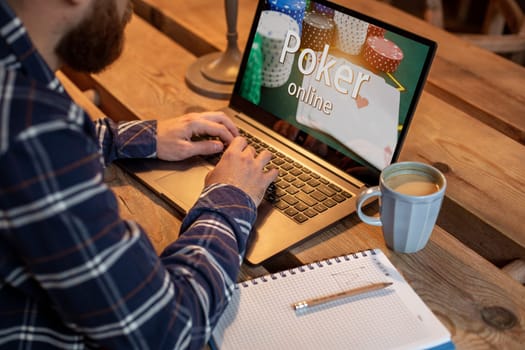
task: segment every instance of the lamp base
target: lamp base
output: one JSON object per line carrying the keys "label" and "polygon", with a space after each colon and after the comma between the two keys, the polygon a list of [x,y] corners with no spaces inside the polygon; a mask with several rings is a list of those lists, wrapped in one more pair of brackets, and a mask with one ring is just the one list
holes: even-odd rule
{"label": "lamp base", "polygon": [[199,57],[188,69],[185,76],[186,82],[191,89],[198,93],[211,98],[222,99],[228,99],[232,94],[234,83],[226,82],[220,82],[216,80],[211,80],[204,75],[203,74],[203,68],[207,67],[215,61],[221,58],[224,53],[218,52]]}

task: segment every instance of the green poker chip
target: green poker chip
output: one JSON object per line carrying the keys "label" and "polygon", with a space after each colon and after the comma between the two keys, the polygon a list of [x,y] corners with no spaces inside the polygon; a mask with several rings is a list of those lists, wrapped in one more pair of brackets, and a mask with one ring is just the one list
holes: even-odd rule
{"label": "green poker chip", "polygon": [[249,101],[255,104],[259,104],[261,96],[262,78],[263,65],[264,61],[262,49],[262,37],[257,33],[256,33],[252,44],[240,90],[242,96]]}

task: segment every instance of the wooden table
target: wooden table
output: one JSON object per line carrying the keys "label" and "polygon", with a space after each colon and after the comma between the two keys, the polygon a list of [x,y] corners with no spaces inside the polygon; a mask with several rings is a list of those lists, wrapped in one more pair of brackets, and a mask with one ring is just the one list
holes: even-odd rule
{"label": "wooden table", "polygon": [[[422,298],[451,331],[455,343],[458,348],[518,348],[525,343],[525,288],[458,240],[443,228],[436,226],[427,248],[415,254],[396,254],[387,249],[379,229],[361,223],[354,214],[334,226],[258,266],[243,265],[243,279],[334,256],[374,247],[382,248]],[[116,119],[143,118],[164,118],[179,115],[188,111],[219,108],[225,105],[225,101],[208,99],[191,92],[184,83],[185,70],[195,60],[195,56],[167,37],[160,34],[140,18],[135,17],[127,28],[128,41],[122,58],[106,71],[90,78],[69,72],[69,76],[81,88],[95,88],[100,94],[102,108],[106,114]],[[464,168],[478,168],[492,160],[481,148],[482,142],[469,146],[456,139],[460,135],[443,133],[438,120],[446,115],[447,122],[458,123],[498,142],[493,148],[508,147],[517,152],[522,145],[506,136],[498,138],[499,133],[462,110],[429,93],[425,93],[417,116],[418,122],[410,133],[404,157],[432,162],[447,158],[447,164],[452,170],[448,175],[452,187],[457,187],[458,197],[463,193],[475,195],[480,190],[485,192],[484,181],[468,178],[462,179]],[[122,216],[139,221],[146,229],[157,251],[161,251],[170,241],[176,238],[181,220],[172,209],[118,168],[113,166],[108,169],[106,178],[119,198]],[[514,192],[508,185],[509,198],[522,199],[523,192]],[[509,180],[522,181],[518,175],[510,173]],[[502,160],[510,164],[517,159],[509,157]],[[462,183],[471,183],[465,190],[460,189]],[[471,208],[466,209],[458,203],[457,207],[471,213]],[[505,209],[508,205],[502,200],[500,204]],[[518,215],[510,211],[509,216]]]}
{"label": "wooden table", "polygon": [[[474,47],[451,34],[432,26],[425,22],[380,2],[363,0],[340,0],[351,7],[437,40],[439,49],[400,160],[417,160],[435,164],[445,171],[449,184],[443,212],[439,224],[495,264],[501,266],[517,258],[525,259],[525,232],[522,228],[525,211],[525,194],[522,176],[525,172],[525,149],[522,144],[525,131],[525,91],[522,87],[525,76],[525,69],[490,52]],[[128,64],[122,64],[123,69],[132,69],[125,74],[109,71],[95,78],[95,84],[100,84],[104,108],[112,110],[110,115],[125,119],[136,117],[145,118],[152,115],[151,110],[145,110],[141,100],[126,102],[129,95],[138,89],[144,97],[151,93],[159,102],[154,109],[156,117],[182,114],[180,107],[162,99],[169,95],[159,88],[174,81],[173,72],[176,64],[188,66],[194,61],[190,52],[179,59],[161,61],[152,67],[147,58],[150,52],[165,56],[164,45],[158,45],[143,33],[130,34],[130,40],[143,41],[144,52],[130,52]],[[223,2],[204,0],[177,3],[167,0],[134,0],[137,11],[189,51],[197,55],[226,45],[226,25]],[[238,31],[240,47],[244,47],[256,4],[254,0],[239,1]],[[142,74],[140,87],[123,84],[128,74],[136,74],[135,69]],[[218,108],[227,102],[213,101],[207,103],[208,108]],[[190,108],[203,108],[203,102],[189,96],[196,104]],[[110,103],[104,103],[107,89],[116,99],[109,98]],[[171,85],[170,89],[180,89],[178,85]]]}

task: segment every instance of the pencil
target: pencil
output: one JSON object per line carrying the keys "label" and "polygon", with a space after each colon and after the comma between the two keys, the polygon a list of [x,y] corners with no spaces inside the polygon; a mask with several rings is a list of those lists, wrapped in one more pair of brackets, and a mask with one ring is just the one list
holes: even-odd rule
{"label": "pencil", "polygon": [[310,299],[298,302],[293,304],[293,308],[297,311],[305,308],[314,306],[329,302],[343,298],[362,294],[381,289],[385,288],[393,284],[392,282],[383,282],[379,283],[375,283],[356,288],[325,296]]}

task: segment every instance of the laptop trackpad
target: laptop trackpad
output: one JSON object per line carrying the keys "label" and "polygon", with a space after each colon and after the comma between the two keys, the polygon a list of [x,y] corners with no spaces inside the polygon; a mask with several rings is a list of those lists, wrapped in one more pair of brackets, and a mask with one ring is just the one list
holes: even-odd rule
{"label": "laptop trackpad", "polygon": [[208,163],[201,159],[195,158],[188,162],[182,162],[176,165],[174,171],[170,174],[156,180],[162,189],[162,195],[185,213],[189,211],[196,201],[203,190],[205,177],[212,168]]}

